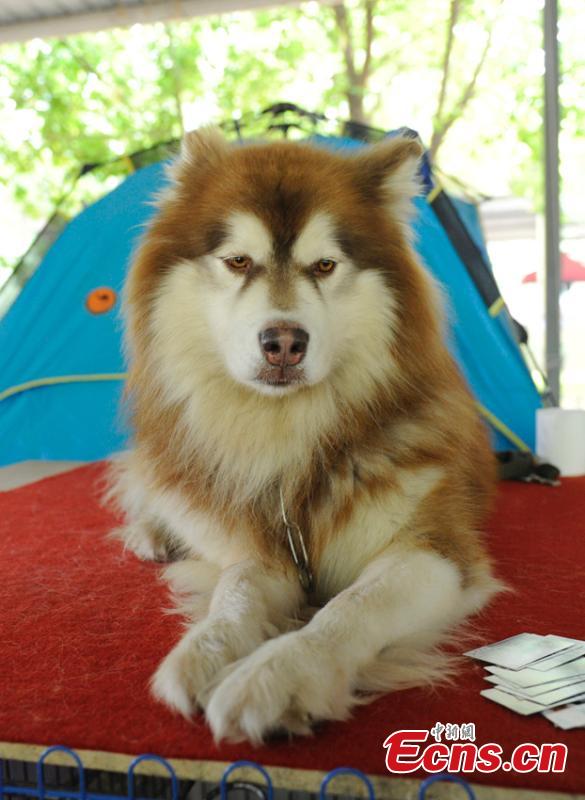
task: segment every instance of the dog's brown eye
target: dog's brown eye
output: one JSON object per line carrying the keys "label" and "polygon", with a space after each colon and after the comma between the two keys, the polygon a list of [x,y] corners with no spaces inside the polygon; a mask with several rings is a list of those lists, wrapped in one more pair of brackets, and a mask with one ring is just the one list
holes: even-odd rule
{"label": "dog's brown eye", "polygon": [[234,257],[223,258],[224,263],[231,269],[235,271],[242,272],[247,270],[251,267],[252,263],[252,259],[248,256],[234,256]]}
{"label": "dog's brown eye", "polygon": [[334,270],[338,263],[332,259],[322,259],[315,263],[314,268],[315,272],[321,274],[325,274],[330,273]]}

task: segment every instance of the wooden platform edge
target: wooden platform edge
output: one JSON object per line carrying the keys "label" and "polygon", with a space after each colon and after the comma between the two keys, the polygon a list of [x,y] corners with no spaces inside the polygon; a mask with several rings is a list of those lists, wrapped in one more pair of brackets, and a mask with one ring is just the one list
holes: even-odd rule
{"label": "wooden platform edge", "polygon": [[[327,772],[323,771],[263,765],[272,779],[274,787],[318,794],[321,783]],[[585,800],[585,794],[541,791],[478,785],[471,783],[478,800],[539,800]],[[166,758],[180,779],[218,782],[230,762]],[[377,800],[416,800],[420,779],[408,779],[389,776],[368,775],[374,787]],[[80,756],[85,768],[124,773],[136,756],[125,754],[71,748]],[[36,762],[49,745],[35,745],[0,741],[0,758],[31,762]],[[331,786],[335,793],[359,797],[367,797],[363,785],[353,777],[341,775],[335,778]],[[433,800],[454,800],[461,797],[461,789],[455,785],[446,783],[433,786]],[[161,764],[155,761],[140,762],[136,769],[137,774],[167,777],[168,773]],[[56,751],[47,758],[46,763],[61,766],[76,766],[67,752]],[[251,769],[242,768],[237,771],[237,779],[258,781],[258,773]]]}

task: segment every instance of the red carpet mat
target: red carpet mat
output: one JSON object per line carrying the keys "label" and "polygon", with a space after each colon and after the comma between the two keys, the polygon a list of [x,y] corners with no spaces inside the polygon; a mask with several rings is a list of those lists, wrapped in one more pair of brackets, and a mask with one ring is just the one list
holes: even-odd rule
{"label": "red carpet mat", "polygon": [[[147,685],[154,668],[180,636],[181,620],[162,612],[169,605],[165,588],[158,580],[159,566],[142,563],[105,537],[115,519],[98,506],[95,483],[102,473],[101,465],[93,465],[0,495],[0,742],[43,744],[62,743],[74,748],[134,754],[152,752],[168,757],[220,761],[250,758],[266,765],[324,770],[349,764],[374,775],[386,775],[382,742],[393,730],[429,728],[436,722],[475,723],[478,743],[498,742],[507,756],[518,743],[565,742],[570,750],[565,774],[475,774],[469,778],[476,783],[585,793],[585,731],[560,732],[542,717],[521,717],[480,697],[482,668],[474,662],[466,662],[456,686],[436,691],[411,690],[394,694],[357,710],[351,722],[324,725],[311,740],[280,741],[258,749],[240,745],[216,747],[201,719],[190,725],[150,699]],[[571,479],[557,489],[519,484],[502,484],[497,512],[490,523],[491,548],[502,576],[517,590],[498,599],[478,622],[488,642],[525,631],[585,638],[585,479]]]}

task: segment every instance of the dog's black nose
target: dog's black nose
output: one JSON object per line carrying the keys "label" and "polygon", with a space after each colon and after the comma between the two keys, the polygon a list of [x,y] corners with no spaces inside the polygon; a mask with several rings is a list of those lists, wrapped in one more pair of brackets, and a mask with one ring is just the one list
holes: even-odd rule
{"label": "dog's black nose", "polygon": [[266,360],[270,365],[282,367],[298,365],[304,358],[308,347],[309,337],[308,332],[301,328],[288,323],[277,323],[264,329],[259,335],[260,346]]}

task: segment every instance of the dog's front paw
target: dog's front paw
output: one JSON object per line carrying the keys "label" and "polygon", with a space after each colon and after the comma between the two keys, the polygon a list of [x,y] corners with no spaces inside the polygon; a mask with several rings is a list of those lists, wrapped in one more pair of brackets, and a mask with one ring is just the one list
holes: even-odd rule
{"label": "dog's front paw", "polygon": [[198,708],[205,708],[212,687],[219,673],[231,663],[238,660],[260,644],[269,632],[259,629],[242,636],[243,631],[224,621],[212,620],[208,618],[195,625],[165,658],[154,675],[150,686],[155,697],[177,712],[189,719]]}
{"label": "dog's front paw", "polygon": [[346,718],[352,705],[351,688],[347,673],[342,666],[329,660],[327,653],[304,639],[301,632],[293,632],[268,642],[234,668],[219,684],[212,694],[207,707],[206,715],[216,740],[241,741],[247,739],[258,745],[270,733],[307,734],[311,732],[311,724],[318,720]]}

